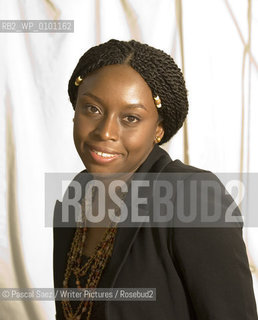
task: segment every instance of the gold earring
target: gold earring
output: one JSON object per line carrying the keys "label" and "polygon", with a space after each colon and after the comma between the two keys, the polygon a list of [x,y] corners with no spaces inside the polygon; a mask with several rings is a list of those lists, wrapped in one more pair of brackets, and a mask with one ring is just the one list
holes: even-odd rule
{"label": "gold earring", "polygon": [[82,76],[78,76],[75,81],[75,86],[79,86],[80,84],[83,80],[84,79],[80,77]]}
{"label": "gold earring", "polygon": [[155,137],[155,142],[158,143],[161,141],[161,137]]}
{"label": "gold earring", "polygon": [[157,108],[161,108],[162,107],[161,102],[161,100],[159,96],[158,95],[154,97],[155,104]]}

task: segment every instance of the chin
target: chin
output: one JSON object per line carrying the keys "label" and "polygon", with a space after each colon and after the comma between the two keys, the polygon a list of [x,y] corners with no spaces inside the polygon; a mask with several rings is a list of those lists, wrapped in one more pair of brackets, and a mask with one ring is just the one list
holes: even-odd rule
{"label": "chin", "polygon": [[110,167],[106,166],[105,167],[103,166],[94,165],[90,164],[90,166],[88,163],[88,165],[84,163],[86,168],[88,172],[93,173],[107,174],[107,175],[119,173],[119,168],[117,171],[117,168],[113,170]]}

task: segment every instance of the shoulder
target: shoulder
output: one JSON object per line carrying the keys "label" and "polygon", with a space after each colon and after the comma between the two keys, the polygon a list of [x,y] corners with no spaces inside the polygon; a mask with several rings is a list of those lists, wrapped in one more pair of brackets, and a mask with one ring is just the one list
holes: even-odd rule
{"label": "shoulder", "polygon": [[167,151],[159,147],[160,148],[156,148],[156,153],[158,156],[154,166],[152,166],[150,172],[154,172],[153,168],[155,168],[155,172],[159,172],[159,178],[163,178],[167,179],[171,181],[184,180],[185,182],[192,181],[192,180],[201,182],[204,181],[208,181],[214,183],[218,185],[223,189],[224,187],[219,178],[212,172],[201,168],[186,164],[179,160],[180,159],[172,160]]}
{"label": "shoulder", "polygon": [[170,161],[166,167],[165,167],[163,171],[166,172],[173,172],[192,173],[210,173],[211,175],[211,171],[205,170],[200,168],[185,164],[181,161],[179,159],[173,160],[171,158],[171,163]]}
{"label": "shoulder", "polygon": [[164,168],[160,172],[158,178],[161,182],[167,181],[167,183],[163,185],[169,186],[172,194],[174,213],[174,226],[187,227],[227,227],[242,227],[243,223],[240,211],[234,200],[218,177],[213,172],[185,164],[178,159],[173,161],[170,157],[170,160]]}
{"label": "shoulder", "polygon": [[193,166],[184,164],[183,162],[177,159],[176,160],[169,162],[166,167],[162,170],[161,174],[164,176],[165,174],[173,180],[183,180],[186,182],[195,181],[201,183],[208,183],[215,184],[224,190],[224,186],[218,177],[211,171],[200,168]]}
{"label": "shoulder", "polygon": [[211,173],[211,171],[205,170],[198,167],[192,166],[184,163],[178,159],[174,160],[170,157],[170,155],[167,151],[162,148],[158,146],[155,146],[152,153],[155,154],[156,158],[156,163],[159,168],[160,166],[161,172],[171,172],[192,173],[200,173],[202,172]]}

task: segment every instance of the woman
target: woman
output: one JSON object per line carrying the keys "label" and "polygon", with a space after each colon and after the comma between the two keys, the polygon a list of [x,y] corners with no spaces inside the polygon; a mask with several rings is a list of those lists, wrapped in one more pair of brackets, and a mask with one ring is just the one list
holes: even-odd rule
{"label": "woman", "polygon": [[[177,194],[182,195],[182,190],[172,193],[174,213],[171,224],[161,227],[152,226],[147,227],[141,222],[136,226],[119,227],[119,223],[109,226],[111,219],[107,214],[104,218],[104,226],[86,221],[86,225],[72,228],[56,228],[62,214],[61,202],[57,202],[55,207],[54,250],[54,276],[55,288],[70,287],[127,288],[156,288],[156,301],[114,301],[74,302],[56,301],[56,319],[158,319],[240,319],[257,319],[257,314],[245,247],[242,238],[242,225],[235,224],[229,228],[212,228],[198,224],[185,227],[179,214]],[[127,200],[129,221],[132,216],[135,199],[132,195],[134,188],[132,183],[136,174],[149,174],[152,179],[156,180],[165,173],[166,179],[174,186],[179,180],[183,181],[186,194],[190,194],[190,182],[194,176],[196,181],[204,180],[216,182],[223,188],[218,180],[212,173],[186,165],[178,160],[172,161],[169,155],[158,146],[168,141],[181,127],[188,111],[187,93],[182,73],[170,56],[159,50],[133,40],[128,42],[112,40],[92,48],[81,57],[71,77],[68,90],[71,102],[75,111],[74,122],[74,140],[76,149],[87,169],[74,178],[84,186],[92,179],[102,181],[105,190],[117,179],[129,186],[130,192],[124,196]],[[218,205],[223,217],[233,199],[228,195],[224,195]],[[92,212],[99,213],[100,194],[95,194],[92,198]],[[113,202],[110,193],[105,191],[106,208],[119,209]],[[157,215],[157,210],[149,204],[143,211],[151,217]],[[147,196],[155,207],[158,199],[150,193]],[[183,208],[190,212],[192,205],[185,199]],[[209,196],[207,201],[209,209],[214,203],[214,197]],[[197,197],[203,192],[197,188]],[[85,211],[85,202],[82,196],[82,204]],[[131,207],[127,199],[131,198]],[[85,178],[84,173],[91,174]],[[237,208],[235,212],[239,216]]]}

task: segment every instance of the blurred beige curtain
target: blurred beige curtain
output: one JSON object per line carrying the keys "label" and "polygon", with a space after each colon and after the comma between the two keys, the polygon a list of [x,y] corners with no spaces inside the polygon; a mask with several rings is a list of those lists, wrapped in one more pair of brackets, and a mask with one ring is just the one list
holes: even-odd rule
{"label": "blurred beige curtain", "polygon": [[[192,165],[217,172],[252,172],[258,172],[258,150],[257,145],[258,129],[256,122],[258,115],[257,67],[258,53],[257,33],[258,29],[258,1],[152,0],[80,0],[76,2],[56,0],[38,0],[29,3],[16,0],[7,2],[0,0],[0,16],[2,20],[12,19],[35,20],[67,19],[74,20],[74,33],[0,33],[1,50],[0,54],[1,70],[0,95],[2,111],[0,115],[1,162],[0,181],[0,283],[2,288],[17,287],[31,288],[53,287],[52,262],[52,229],[45,227],[44,176],[46,172],[78,172],[84,168],[73,145],[72,132],[73,110],[68,100],[67,84],[72,71],[80,56],[93,45],[115,38],[123,40],[136,39],[159,48],[172,55],[184,73],[188,90],[190,108],[187,123],[171,141],[163,146],[174,159],[178,158]],[[53,301],[1,301],[0,319],[53,319],[55,310]],[[258,263],[257,247],[258,233],[256,228],[247,228],[245,232],[256,293],[258,297],[257,267]]]}

